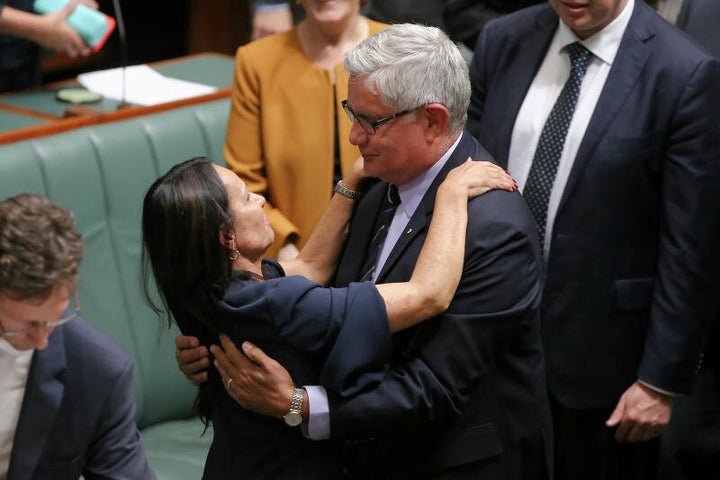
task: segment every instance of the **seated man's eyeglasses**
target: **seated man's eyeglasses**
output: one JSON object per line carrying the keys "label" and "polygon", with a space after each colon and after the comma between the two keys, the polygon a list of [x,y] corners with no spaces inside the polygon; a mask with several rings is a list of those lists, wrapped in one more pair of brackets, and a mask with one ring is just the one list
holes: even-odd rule
{"label": "seated man's eyeglasses", "polygon": [[360,113],[356,113],[348,104],[347,98],[341,102],[342,107],[349,118],[352,122],[357,122],[368,135],[374,135],[377,127],[392,120],[410,113],[425,106],[425,104],[409,109],[398,112],[386,117],[381,118],[373,121],[367,115]]}
{"label": "seated man's eyeglasses", "polygon": [[[23,335],[36,331],[40,329],[53,328],[67,323],[79,316],[80,306],[76,289],[70,299],[70,303],[61,318],[55,321],[43,320],[27,320],[15,319],[0,313],[0,336],[5,336],[7,337]],[[21,324],[29,324],[26,328],[6,329],[2,322],[6,318],[11,320],[16,323]]]}

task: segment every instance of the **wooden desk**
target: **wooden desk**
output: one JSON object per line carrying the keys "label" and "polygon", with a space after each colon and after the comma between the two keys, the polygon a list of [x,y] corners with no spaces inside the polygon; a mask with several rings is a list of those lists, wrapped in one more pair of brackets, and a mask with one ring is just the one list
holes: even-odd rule
{"label": "wooden desk", "polygon": [[55,98],[56,92],[62,88],[79,85],[75,79],[49,85],[41,89],[0,95],[0,144],[53,134],[87,125],[103,123],[143,115],[177,107],[229,97],[234,69],[234,60],[232,56],[214,53],[201,53],[155,63],[149,65],[163,75],[217,87],[217,91],[210,94],[153,106],[132,106],[119,109],[117,101],[105,98],[97,103],[74,107]]}

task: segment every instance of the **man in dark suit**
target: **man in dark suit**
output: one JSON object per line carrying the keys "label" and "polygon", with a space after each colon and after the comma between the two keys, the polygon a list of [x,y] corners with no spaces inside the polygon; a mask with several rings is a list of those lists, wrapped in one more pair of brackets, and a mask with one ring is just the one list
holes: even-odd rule
{"label": "man in dark suit", "polygon": [[[549,478],[550,420],[544,382],[544,365],[539,333],[541,262],[534,222],[520,196],[514,193],[494,191],[470,201],[465,266],[458,290],[447,312],[393,338],[395,345],[389,371],[377,385],[345,399],[317,387],[306,386],[308,403],[293,406],[308,414],[304,419],[310,438],[346,440],[349,478],[386,478],[536,480]],[[350,140],[360,147],[368,174],[382,178],[358,202],[336,278],[339,287],[363,278],[374,231],[379,212],[392,184],[397,186],[401,202],[395,212],[371,278],[380,283],[408,280],[428,231],[436,190],[448,171],[468,158],[487,159],[491,156],[463,129],[470,91],[466,63],[455,45],[439,29],[402,23],[377,34],[348,53],[345,64],[351,75],[346,110],[354,122]],[[293,382],[281,366],[247,343],[242,345],[252,364],[227,342],[228,355],[212,347],[229,393],[244,407],[279,418],[288,412]],[[346,355],[351,356],[368,345],[357,345],[347,338]]]}
{"label": "man in dark suit", "polygon": [[146,458],[135,423],[135,406],[132,381],[132,360],[104,334],[79,317],[75,281],[83,247],[81,236],[73,231],[73,215],[41,196],[25,194],[0,202],[0,364],[4,368],[0,380],[0,404],[3,418],[0,422],[0,477],[12,480],[77,479],[82,475],[86,480],[106,478],[134,480],[155,479]]}
{"label": "man in dark suit", "polygon": [[[543,334],[556,442],[555,471],[559,479],[656,478],[658,440],[670,417],[674,396],[690,392],[707,333],[718,306],[718,241],[720,237],[720,142],[720,64],[639,0],[597,0],[585,2],[550,0],[549,4],[525,9],[488,24],[480,35],[471,68],[473,91],[467,127],[517,180],[528,202],[544,206],[534,210],[541,231],[546,265],[546,281],[543,299]],[[585,51],[586,71],[571,69],[568,52]],[[559,122],[546,122],[557,110],[573,115]],[[563,93],[580,85],[572,101]],[[566,129],[558,136],[558,123]],[[554,156],[552,169],[546,160]]]}

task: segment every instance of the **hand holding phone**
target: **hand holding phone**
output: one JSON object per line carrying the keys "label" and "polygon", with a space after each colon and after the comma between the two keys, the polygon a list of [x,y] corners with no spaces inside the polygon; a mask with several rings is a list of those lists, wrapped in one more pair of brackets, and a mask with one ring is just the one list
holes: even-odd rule
{"label": "hand holding phone", "polygon": [[[98,52],[103,46],[115,27],[116,23],[115,19],[106,15],[83,4],[79,3],[67,18],[67,22],[71,26],[79,33],[83,40],[90,48],[92,52]],[[41,14],[46,14],[55,12],[60,10],[68,4],[69,0],[35,0],[34,5],[34,12]]]}

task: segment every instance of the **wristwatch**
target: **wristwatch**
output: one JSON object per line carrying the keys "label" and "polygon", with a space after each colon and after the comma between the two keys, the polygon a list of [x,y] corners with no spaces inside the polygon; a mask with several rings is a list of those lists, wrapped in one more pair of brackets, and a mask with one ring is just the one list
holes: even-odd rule
{"label": "wristwatch", "polygon": [[299,425],[303,422],[302,414],[303,388],[296,387],[293,394],[290,409],[283,417],[284,422],[289,426],[294,427]]}
{"label": "wristwatch", "polygon": [[351,199],[356,199],[360,197],[361,193],[348,188],[343,184],[342,180],[340,180],[335,184],[334,192]]}

